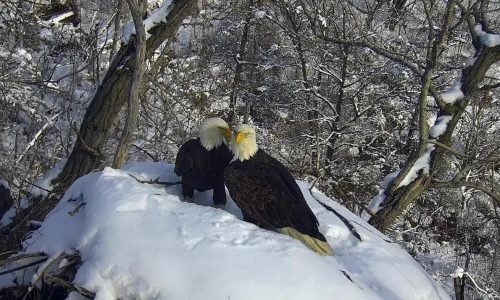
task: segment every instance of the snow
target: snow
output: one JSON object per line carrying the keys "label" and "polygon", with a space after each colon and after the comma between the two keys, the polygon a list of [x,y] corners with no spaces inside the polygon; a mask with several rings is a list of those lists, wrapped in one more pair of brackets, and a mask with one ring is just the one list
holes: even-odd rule
{"label": "snow", "polygon": [[455,278],[462,278],[465,272],[466,271],[462,268],[461,267],[457,268],[452,276]]}
{"label": "snow", "polygon": [[[385,191],[388,187],[391,182],[397,177],[400,171],[401,170],[397,170],[397,171],[391,173],[384,177],[384,179],[382,183],[382,189],[379,190],[379,194],[373,197],[370,202],[367,208],[372,212],[375,213],[379,211],[382,204],[387,196],[385,193]],[[365,210],[363,210],[361,214],[361,218],[366,221],[368,221],[371,217],[371,215]]]}
{"label": "snow", "polygon": [[[33,197],[41,196],[45,197],[52,188],[51,181],[59,175],[63,168],[67,160],[61,160],[42,178],[38,179],[33,185],[29,191],[30,195]],[[0,228],[8,225],[12,223],[16,216],[18,210],[28,208],[29,204],[29,201],[27,197],[24,197],[20,199],[19,203],[14,203],[14,205],[1,216],[0,221]]]}
{"label": "snow", "polygon": [[441,115],[443,116],[438,117],[434,125],[430,128],[429,135],[432,138],[437,138],[443,134],[446,130],[448,122],[452,119],[452,116],[445,115]]}
{"label": "snow", "polygon": [[49,21],[48,19],[48,23],[54,26],[58,26],[60,25],[60,21],[64,20],[74,15],[74,12],[72,11],[70,11],[53,18],[52,17]]}
{"label": "snow", "polygon": [[469,57],[464,64],[465,69],[466,68],[471,66],[475,63],[477,58],[475,57]]}
{"label": "snow", "polygon": [[[164,22],[174,6],[171,0],[165,0],[160,8],[154,11],[148,18],[144,20],[144,24],[146,33],[147,40],[150,36],[149,30],[155,26],[159,24]],[[133,21],[131,21],[126,25],[124,26],[121,40],[125,45],[129,40],[132,35],[135,34],[135,27]]]}
{"label": "snow", "polygon": [[425,174],[429,174],[429,167],[431,154],[434,149],[435,149],[435,146],[431,144],[427,144],[426,147],[425,151],[415,162],[408,173],[403,180],[399,183],[398,188],[409,185],[412,182],[418,177],[418,172],[421,171]]}
{"label": "snow", "polygon": [[[418,177],[418,172],[421,171],[425,174],[429,174],[429,167],[431,155],[435,148],[434,144],[427,144],[425,147],[425,151],[415,162],[408,173],[403,180],[399,183],[398,188],[409,185],[412,182]],[[429,131],[429,138],[435,139],[442,135],[446,130],[448,123],[452,120],[452,116],[446,115],[439,116],[434,122],[432,126]],[[384,199],[380,200],[380,194],[373,198],[368,208],[373,208],[375,213],[378,209],[379,205],[375,205],[377,203],[381,204]],[[463,92],[461,97],[454,98],[456,99],[451,102],[446,103],[451,103],[463,97]],[[369,218],[364,211],[364,219]],[[456,96],[453,96],[450,93],[448,100]],[[388,187],[385,182],[384,184],[384,189]],[[396,174],[397,177],[397,173],[393,173],[389,175]],[[431,124],[432,120],[428,120]],[[461,93],[459,86],[458,89]],[[443,93],[443,99],[445,98]],[[384,183],[387,178],[384,179]]]}
{"label": "snow", "polygon": [[320,22],[323,27],[327,27],[327,22],[326,18],[320,15],[318,15],[318,18]]}
{"label": "snow", "polygon": [[393,172],[384,177],[383,184],[382,182],[382,187],[384,190],[388,188],[389,184],[399,175],[400,170],[397,170]]}
{"label": "snow", "polygon": [[[370,202],[367,208],[370,212],[376,213],[380,208],[382,203],[383,203],[387,196],[384,191],[379,191],[379,194],[373,197]],[[366,221],[370,221],[371,215],[365,210],[363,210],[361,214],[361,218]]]}
{"label": "snow", "polygon": [[12,207],[4,213],[0,220],[0,228],[8,225],[12,222],[16,215],[17,210],[14,206]]}
{"label": "snow", "polygon": [[442,100],[446,103],[451,104],[452,104],[461,99],[464,98],[464,94],[461,90],[461,84],[459,80],[457,80],[454,85],[441,95]]}
{"label": "snow", "polygon": [[266,17],[266,13],[265,11],[257,10],[255,13],[255,18],[257,19],[261,19]]}
{"label": "snow", "polygon": [[2,186],[6,189],[10,189],[9,183],[4,179],[0,177],[0,186]]}
{"label": "snow", "polygon": [[481,43],[487,47],[495,47],[499,45],[500,45],[500,35],[488,33],[482,30],[482,26],[481,24],[477,24],[476,26],[475,24],[474,30],[477,35],[481,40]]}
{"label": "snow", "polygon": [[[308,182],[298,182],[307,201],[320,222],[320,229],[334,249],[334,255],[325,257],[318,255],[290,237],[266,230],[241,220],[241,213],[230,197],[224,209],[211,208],[211,192],[194,194],[197,204],[181,202],[181,189],[179,185],[165,187],[160,185],[142,184],[131,177],[129,173],[144,180],[179,181],[170,164],[148,162],[125,165],[123,171],[109,168],[80,177],[68,190],[56,207],[49,214],[42,225],[25,243],[25,253],[44,251],[52,259],[63,253],[80,252],[82,263],[77,272],[74,283],[96,293],[96,299],[188,299],[192,300],[237,299],[451,299],[413,258],[396,244],[346,209],[317,190],[310,191]],[[30,274],[12,273],[0,276],[0,286],[10,286],[17,275],[18,282],[37,278],[33,269]],[[362,242],[355,238],[341,220],[318,203],[315,198],[330,206],[346,218],[361,235]],[[79,294],[72,293],[67,299],[80,299]]]}
{"label": "snow", "polygon": [[33,187],[30,190],[30,195],[34,196],[35,197],[40,195],[45,197],[48,193],[48,191],[52,190],[53,186],[52,187],[51,181],[57,177],[60,174],[66,163],[66,159],[59,161],[46,175],[46,176],[40,179],[35,182]]}

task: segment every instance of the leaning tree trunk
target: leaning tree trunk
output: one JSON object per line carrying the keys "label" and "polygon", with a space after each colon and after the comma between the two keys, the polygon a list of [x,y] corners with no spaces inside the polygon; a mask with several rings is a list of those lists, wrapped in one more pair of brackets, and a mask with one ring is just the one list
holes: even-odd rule
{"label": "leaning tree trunk", "polygon": [[[120,111],[128,99],[128,87],[132,79],[133,70],[136,57],[134,39],[131,38],[128,43],[123,45],[117,53],[101,83],[98,87],[87,110],[77,135],[77,139],[71,154],[62,172],[55,180],[53,194],[60,195],[78,178],[100,167],[103,160],[102,150],[108,140],[110,131]],[[149,29],[149,37],[146,44],[146,59],[151,58],[157,48],[166,40],[173,40],[178,29],[185,18],[191,14],[196,7],[197,1],[193,0],[173,0],[170,12],[164,21]],[[54,207],[58,200],[55,195],[33,207],[30,219],[41,220]]]}
{"label": "leaning tree trunk", "polygon": [[410,171],[422,153],[415,153],[398,176],[389,186],[385,191],[386,197],[379,211],[368,221],[374,226],[383,231],[387,229],[402,214],[404,210],[428,189],[433,183],[432,177],[435,173],[439,165],[443,160],[443,155],[448,151],[452,151],[452,135],[457,125],[470,102],[472,96],[478,89],[479,84],[485,78],[485,74],[492,65],[500,60],[500,46],[490,47],[482,45],[476,54],[474,63],[463,69],[460,80],[463,98],[453,103],[446,103],[438,99],[439,110],[437,116],[438,118],[442,116],[448,116],[452,118],[448,123],[445,132],[434,141],[432,137],[428,137],[425,146],[434,145],[434,150],[430,153],[429,168],[428,172],[419,171],[417,177],[407,185],[401,186],[400,184]]}

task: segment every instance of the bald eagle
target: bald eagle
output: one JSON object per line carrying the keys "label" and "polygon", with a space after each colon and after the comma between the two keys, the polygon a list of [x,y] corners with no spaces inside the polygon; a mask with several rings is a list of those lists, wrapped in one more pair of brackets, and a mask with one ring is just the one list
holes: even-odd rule
{"label": "bald eagle", "polygon": [[262,150],[257,147],[255,129],[245,124],[241,124],[235,128],[231,146],[234,157],[225,170],[224,175],[225,182],[231,196],[241,209],[245,220],[267,229],[276,230],[299,240],[312,250],[322,255],[330,255],[333,251],[323,235],[318,231],[318,221],[308,205],[298,185],[285,166]]}
{"label": "bald eagle", "polygon": [[224,183],[224,170],[230,161],[232,156],[231,152],[226,145],[226,142],[230,140],[231,132],[229,125],[220,118],[210,118],[201,124],[198,138],[189,140],[182,145],[177,154],[174,171],[177,175],[182,177],[182,191],[184,198],[187,202],[193,202],[193,198],[194,190],[203,191],[213,189],[213,197],[214,205],[219,206],[224,206],[226,202],[226,195]]}

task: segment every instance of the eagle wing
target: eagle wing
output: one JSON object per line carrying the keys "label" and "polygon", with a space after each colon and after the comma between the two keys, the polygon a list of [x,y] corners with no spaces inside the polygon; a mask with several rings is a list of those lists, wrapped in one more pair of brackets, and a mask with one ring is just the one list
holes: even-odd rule
{"label": "eagle wing", "polygon": [[294,228],[313,237],[317,236],[317,231],[318,221],[308,205],[301,191],[294,178],[285,167],[276,160],[267,171],[268,175],[266,181],[273,187],[269,192],[268,208],[273,217],[279,216],[279,220],[283,223],[276,225],[282,225],[278,228],[289,227]]}
{"label": "eagle wing", "polygon": [[193,168],[195,159],[194,156],[194,146],[192,141],[196,140],[189,140],[181,146],[177,154],[175,162],[175,166],[174,171],[177,176],[182,176],[186,174],[190,170]]}
{"label": "eagle wing", "polygon": [[313,237],[320,235],[317,228],[318,223],[316,218],[307,204],[298,186],[293,177],[283,165],[273,158],[264,153],[256,157],[252,164],[246,166],[242,163],[230,164],[226,169],[226,184],[233,198],[246,214],[250,216],[260,226],[266,228],[277,228],[292,227],[303,233],[307,234]]}

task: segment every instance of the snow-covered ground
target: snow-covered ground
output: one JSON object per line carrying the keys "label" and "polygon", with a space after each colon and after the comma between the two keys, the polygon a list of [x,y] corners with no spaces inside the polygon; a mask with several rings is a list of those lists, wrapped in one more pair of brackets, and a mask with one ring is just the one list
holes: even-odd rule
{"label": "snow-covered ground", "polygon": [[[182,203],[180,185],[166,186],[139,183],[128,174],[144,180],[177,181],[172,165],[159,163],[143,162],[128,164],[122,171],[109,168],[83,176],[74,183],[54,210],[48,215],[43,224],[25,244],[27,252],[44,252],[52,256],[79,251],[83,262],[78,270],[74,283],[96,293],[96,299],[188,299],[192,300],[297,299],[449,299],[449,297],[409,254],[364,221],[318,191],[313,190],[314,198],[310,193],[308,182],[298,182],[307,200],[320,223],[320,228],[334,249],[334,256],[319,256],[294,239],[256,226],[241,220],[241,212],[230,198],[224,210],[211,207],[211,192],[194,194],[197,204]],[[33,279],[34,275],[19,272],[0,276],[0,287],[12,285],[15,278],[20,285]],[[348,219],[361,235],[362,241],[356,239],[336,215],[322,207],[314,197],[330,206]]]}

